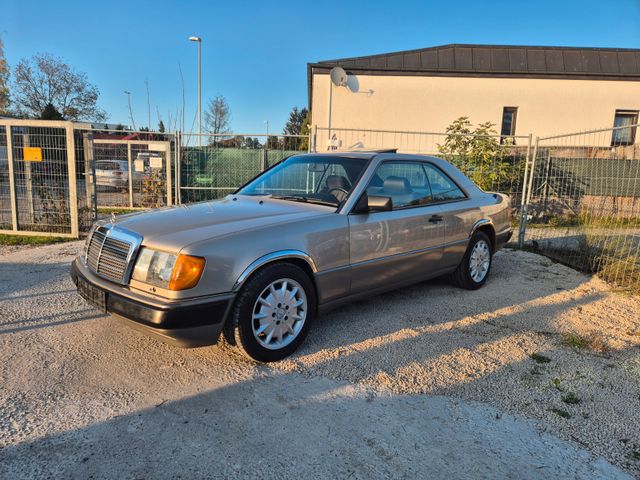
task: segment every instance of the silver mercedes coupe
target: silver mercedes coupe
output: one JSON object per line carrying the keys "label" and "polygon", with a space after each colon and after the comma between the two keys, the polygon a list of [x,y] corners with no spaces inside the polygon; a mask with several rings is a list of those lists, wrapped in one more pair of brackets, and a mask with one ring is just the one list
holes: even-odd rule
{"label": "silver mercedes coupe", "polygon": [[71,265],[71,275],[80,295],[93,305],[146,332],[182,346],[198,346],[216,343],[221,335],[255,361],[277,361],[291,354],[304,340],[317,314],[352,301],[447,274],[456,285],[469,289],[481,288],[489,275],[493,253],[511,238],[510,199],[505,195],[482,191],[451,164],[439,158],[383,152],[335,152],[324,154],[302,154],[287,158],[223,199],[126,215],[95,223],[88,237],[84,251]]}

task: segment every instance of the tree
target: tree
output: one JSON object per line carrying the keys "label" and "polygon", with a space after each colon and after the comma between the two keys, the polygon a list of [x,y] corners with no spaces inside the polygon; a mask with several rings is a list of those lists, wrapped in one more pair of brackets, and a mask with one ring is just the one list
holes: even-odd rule
{"label": "tree", "polygon": [[[294,107],[290,113],[289,118],[283,130],[283,135],[301,135],[301,134],[305,119],[308,113],[307,108],[298,109],[298,107]],[[288,150],[296,150],[300,149],[301,141],[297,138],[285,137],[284,144],[285,142],[284,148]]]}
{"label": "tree", "polygon": [[8,85],[9,75],[9,67],[6,61],[4,53],[4,48],[2,40],[0,38],[0,115],[4,115],[8,114],[9,106],[9,89]]}
{"label": "tree", "polygon": [[283,139],[276,136],[269,136],[266,142],[265,147],[265,148],[270,149],[282,149],[284,148],[284,144]]}
{"label": "tree", "polygon": [[254,137],[245,137],[244,139],[243,148],[252,149],[257,149],[261,148],[261,145],[258,139]]}
{"label": "tree", "polygon": [[448,160],[453,163],[472,179],[479,187],[485,190],[496,189],[503,183],[508,181],[514,173],[513,167],[505,156],[509,146],[501,146],[493,123],[487,122],[480,124],[474,129],[468,117],[459,117],[447,127],[444,145],[438,145],[439,152]]}
{"label": "tree", "polygon": [[311,130],[312,115],[311,111],[308,110],[302,123],[300,134],[304,136],[301,140],[299,146],[299,150],[305,151],[309,151],[309,137]]}
{"label": "tree", "polygon": [[158,126],[158,131],[162,133],[166,132],[165,131],[165,128],[164,124],[162,120],[160,120]]}
{"label": "tree", "polygon": [[14,95],[13,99],[17,113],[22,116],[37,118],[42,115],[46,107],[50,104],[67,120],[88,120],[101,122],[107,118],[107,114],[96,105],[99,95],[98,88],[89,82],[85,73],[77,72],[59,58],[48,54],[38,54],[30,59],[22,59],[15,68],[14,77]]}
{"label": "tree", "polygon": [[293,107],[292,111],[290,112],[289,119],[285,125],[283,132],[284,135],[300,135],[302,129],[303,123],[308,112],[306,108],[302,108],[300,111],[297,107]]}
{"label": "tree", "polygon": [[231,115],[230,108],[224,96],[219,95],[214,98],[209,100],[208,106],[205,112],[205,127],[207,132],[217,135],[228,133],[230,129]]}
{"label": "tree", "polygon": [[52,103],[48,103],[45,107],[40,116],[40,119],[45,120],[63,120],[63,117],[59,111],[55,107]]}

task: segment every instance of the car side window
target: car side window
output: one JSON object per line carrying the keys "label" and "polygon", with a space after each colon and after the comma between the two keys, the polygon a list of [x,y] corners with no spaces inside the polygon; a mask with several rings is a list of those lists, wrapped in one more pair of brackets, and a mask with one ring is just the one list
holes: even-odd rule
{"label": "car side window", "polygon": [[432,196],[425,172],[420,163],[414,162],[385,162],[378,167],[366,190],[367,195],[385,196],[391,198],[394,210],[406,207],[422,205],[432,202]]}
{"label": "car side window", "polygon": [[424,168],[431,188],[432,196],[432,202],[437,202],[457,200],[466,198],[466,196],[458,186],[445,174],[440,170],[432,165],[428,164],[424,164]]}

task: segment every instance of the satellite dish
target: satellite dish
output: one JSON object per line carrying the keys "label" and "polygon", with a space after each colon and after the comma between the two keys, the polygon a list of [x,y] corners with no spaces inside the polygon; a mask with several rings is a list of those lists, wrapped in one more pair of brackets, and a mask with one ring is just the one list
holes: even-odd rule
{"label": "satellite dish", "polygon": [[336,66],[331,69],[330,73],[330,77],[333,84],[337,86],[342,86],[347,87],[348,76],[346,72],[342,67]]}

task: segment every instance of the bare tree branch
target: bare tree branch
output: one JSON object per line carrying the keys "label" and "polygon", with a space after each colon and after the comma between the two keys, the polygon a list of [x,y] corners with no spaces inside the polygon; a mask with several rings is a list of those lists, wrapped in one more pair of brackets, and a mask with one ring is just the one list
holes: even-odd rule
{"label": "bare tree branch", "polygon": [[231,116],[230,108],[224,96],[219,95],[214,98],[209,100],[207,108],[204,114],[205,118],[205,127],[207,132],[214,134],[222,134],[230,132]]}
{"label": "bare tree branch", "polygon": [[30,59],[22,59],[15,68],[14,93],[13,101],[18,114],[28,117],[39,117],[50,103],[66,120],[87,120],[101,122],[106,120],[107,113],[96,105],[99,95],[98,89],[88,81],[86,74],[74,71],[71,67],[58,58],[48,54],[38,54]]}

